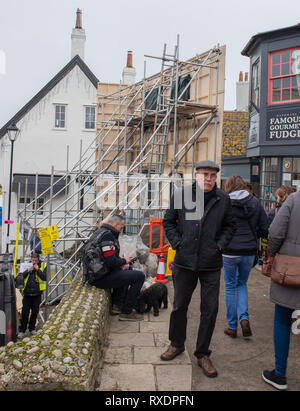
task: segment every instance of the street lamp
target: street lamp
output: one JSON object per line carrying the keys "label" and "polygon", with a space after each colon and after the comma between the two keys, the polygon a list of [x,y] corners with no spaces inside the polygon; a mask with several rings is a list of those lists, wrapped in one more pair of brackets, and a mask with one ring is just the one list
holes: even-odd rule
{"label": "street lamp", "polygon": [[8,215],[7,220],[8,218],[7,231],[7,238],[6,253],[10,252],[9,251],[9,238],[10,226],[10,222],[11,200],[12,179],[13,159],[13,155],[14,143],[16,140],[20,131],[15,124],[16,123],[14,123],[7,127],[7,132],[9,139],[11,143],[11,152],[10,167],[9,188],[8,210]]}

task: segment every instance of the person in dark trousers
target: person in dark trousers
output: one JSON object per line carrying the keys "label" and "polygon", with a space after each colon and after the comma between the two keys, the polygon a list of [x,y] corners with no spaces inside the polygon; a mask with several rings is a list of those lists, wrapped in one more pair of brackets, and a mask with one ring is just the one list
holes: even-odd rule
{"label": "person in dark trousers", "polygon": [[20,274],[24,277],[23,299],[23,303],[21,317],[21,322],[18,335],[18,338],[23,338],[26,332],[28,326],[31,335],[36,335],[35,327],[41,301],[42,292],[46,289],[47,269],[47,264],[40,262],[40,257],[38,253],[33,253],[31,259],[33,264],[24,272]]}
{"label": "person in dark trousers", "polygon": [[104,277],[91,283],[98,288],[103,289],[113,289],[112,298],[112,314],[119,314],[119,321],[140,321],[144,319],[143,315],[138,314],[133,311],[138,296],[145,280],[145,276],[143,272],[130,269],[130,257],[121,258],[119,255],[120,249],[118,238],[125,225],[125,218],[121,215],[114,215],[105,220],[101,227],[92,235],[91,240],[99,235],[99,230],[104,232],[99,244],[103,255],[106,266],[109,268],[109,273]]}
{"label": "person in dark trousers", "polygon": [[[263,370],[262,377],[264,381],[279,390],[285,390],[288,388],[286,374],[292,324],[292,315],[295,310],[296,318],[298,318],[297,311],[300,310],[300,287],[294,287],[278,284],[271,280],[270,293],[271,302],[275,303],[273,338],[275,357],[275,368],[272,370]],[[268,252],[272,261],[277,253],[296,257],[300,257],[300,193],[296,192],[288,196],[279,211],[269,229],[268,244]]]}
{"label": "person in dark trousers", "polygon": [[218,310],[220,279],[222,263],[222,251],[230,241],[236,228],[229,196],[223,191],[217,188],[216,182],[219,166],[211,161],[202,161],[196,165],[195,181],[191,186],[187,186],[174,192],[170,204],[170,208],[166,211],[163,222],[164,229],[169,242],[176,251],[173,273],[174,295],[173,309],[170,317],[169,334],[170,345],[160,358],[165,361],[171,360],[184,351],[185,347],[187,320],[187,312],[191,298],[199,279],[201,287],[201,301],[200,310],[201,314],[195,353],[198,365],[202,368],[205,375],[209,377],[217,377],[217,371],[210,358],[211,352],[209,348],[215,326]]}
{"label": "person in dark trousers", "polygon": [[241,176],[236,175],[232,175],[225,181],[225,191],[229,194],[233,211],[237,226],[236,232],[228,245],[223,251],[223,259],[225,290],[225,299],[227,323],[224,333],[233,338],[237,337],[237,327],[240,322],[243,337],[247,338],[253,335],[250,326],[248,307],[248,294],[247,283],[250,272],[253,266],[258,247],[258,238],[268,236],[268,223],[267,216],[259,200],[248,191],[247,186]]}

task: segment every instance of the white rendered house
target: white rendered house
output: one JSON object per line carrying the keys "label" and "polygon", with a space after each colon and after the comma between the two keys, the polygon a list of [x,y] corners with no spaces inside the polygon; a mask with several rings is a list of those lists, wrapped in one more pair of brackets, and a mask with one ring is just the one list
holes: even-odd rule
{"label": "white rendered house", "polygon": [[[36,192],[40,194],[50,186],[51,171],[53,166],[56,180],[79,161],[80,155],[88,146],[94,142],[96,134],[97,90],[98,80],[88,67],[84,61],[84,51],[85,35],[81,25],[81,13],[78,9],[77,14],[76,26],[72,32],[72,43],[71,60],[20,110],[0,129],[0,184],[2,188],[2,235],[0,241],[0,251],[5,252],[7,226],[3,223],[7,217],[9,190],[9,178],[11,151],[11,144],[8,138],[7,127],[14,123],[20,131],[18,138],[14,144],[13,161],[13,170],[10,219],[17,222],[17,205],[29,203],[34,199]],[[10,239],[14,240],[16,231],[16,223],[10,226]],[[47,197],[39,199],[39,208],[47,201]],[[38,218],[42,218],[44,210],[40,210]],[[64,186],[64,181],[61,186],[56,186],[55,191]],[[36,188],[36,177],[38,173],[38,184]],[[53,222],[55,225],[55,215]]]}

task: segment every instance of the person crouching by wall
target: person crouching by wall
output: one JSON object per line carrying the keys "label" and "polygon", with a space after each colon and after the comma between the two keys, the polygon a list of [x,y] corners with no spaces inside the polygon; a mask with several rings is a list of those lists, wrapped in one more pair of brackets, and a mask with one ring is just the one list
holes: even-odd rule
{"label": "person crouching by wall", "polygon": [[99,230],[105,231],[101,238],[99,246],[103,255],[105,263],[109,270],[108,274],[102,278],[90,283],[100,289],[113,289],[112,298],[112,314],[119,314],[119,320],[124,321],[140,321],[144,319],[143,315],[138,314],[133,311],[138,296],[145,280],[145,276],[143,272],[136,270],[129,269],[129,266],[131,258],[126,256],[122,259],[119,255],[120,249],[118,238],[125,225],[125,218],[121,215],[115,215],[107,218],[102,222],[100,227],[92,234],[91,241],[99,235]]}
{"label": "person crouching by wall", "polygon": [[248,296],[247,283],[250,272],[253,265],[258,245],[258,238],[268,236],[268,225],[267,216],[263,208],[258,199],[249,192],[243,178],[237,175],[232,175],[225,181],[225,191],[229,194],[234,217],[235,217],[237,228],[230,242],[223,251],[223,259],[225,290],[225,298],[227,321],[228,326],[223,332],[234,339],[237,335],[237,327],[239,321],[241,326],[243,337],[250,337],[252,333],[250,326],[248,310]]}
{"label": "person crouching by wall", "polygon": [[41,301],[42,292],[46,289],[47,264],[40,261],[40,257],[38,253],[33,253],[31,258],[32,264],[25,272],[21,273],[24,279],[23,296],[23,303],[21,317],[21,322],[18,335],[18,338],[23,338],[26,332],[28,326],[31,335],[36,335],[35,327]]}

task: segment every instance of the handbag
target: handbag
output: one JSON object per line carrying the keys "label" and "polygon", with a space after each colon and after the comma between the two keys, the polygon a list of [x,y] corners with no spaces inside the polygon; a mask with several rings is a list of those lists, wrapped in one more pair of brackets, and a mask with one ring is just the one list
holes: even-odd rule
{"label": "handbag", "polygon": [[293,256],[282,254],[276,254],[272,267],[271,272],[271,280],[279,284],[284,286],[295,287],[300,287],[300,257]]}

